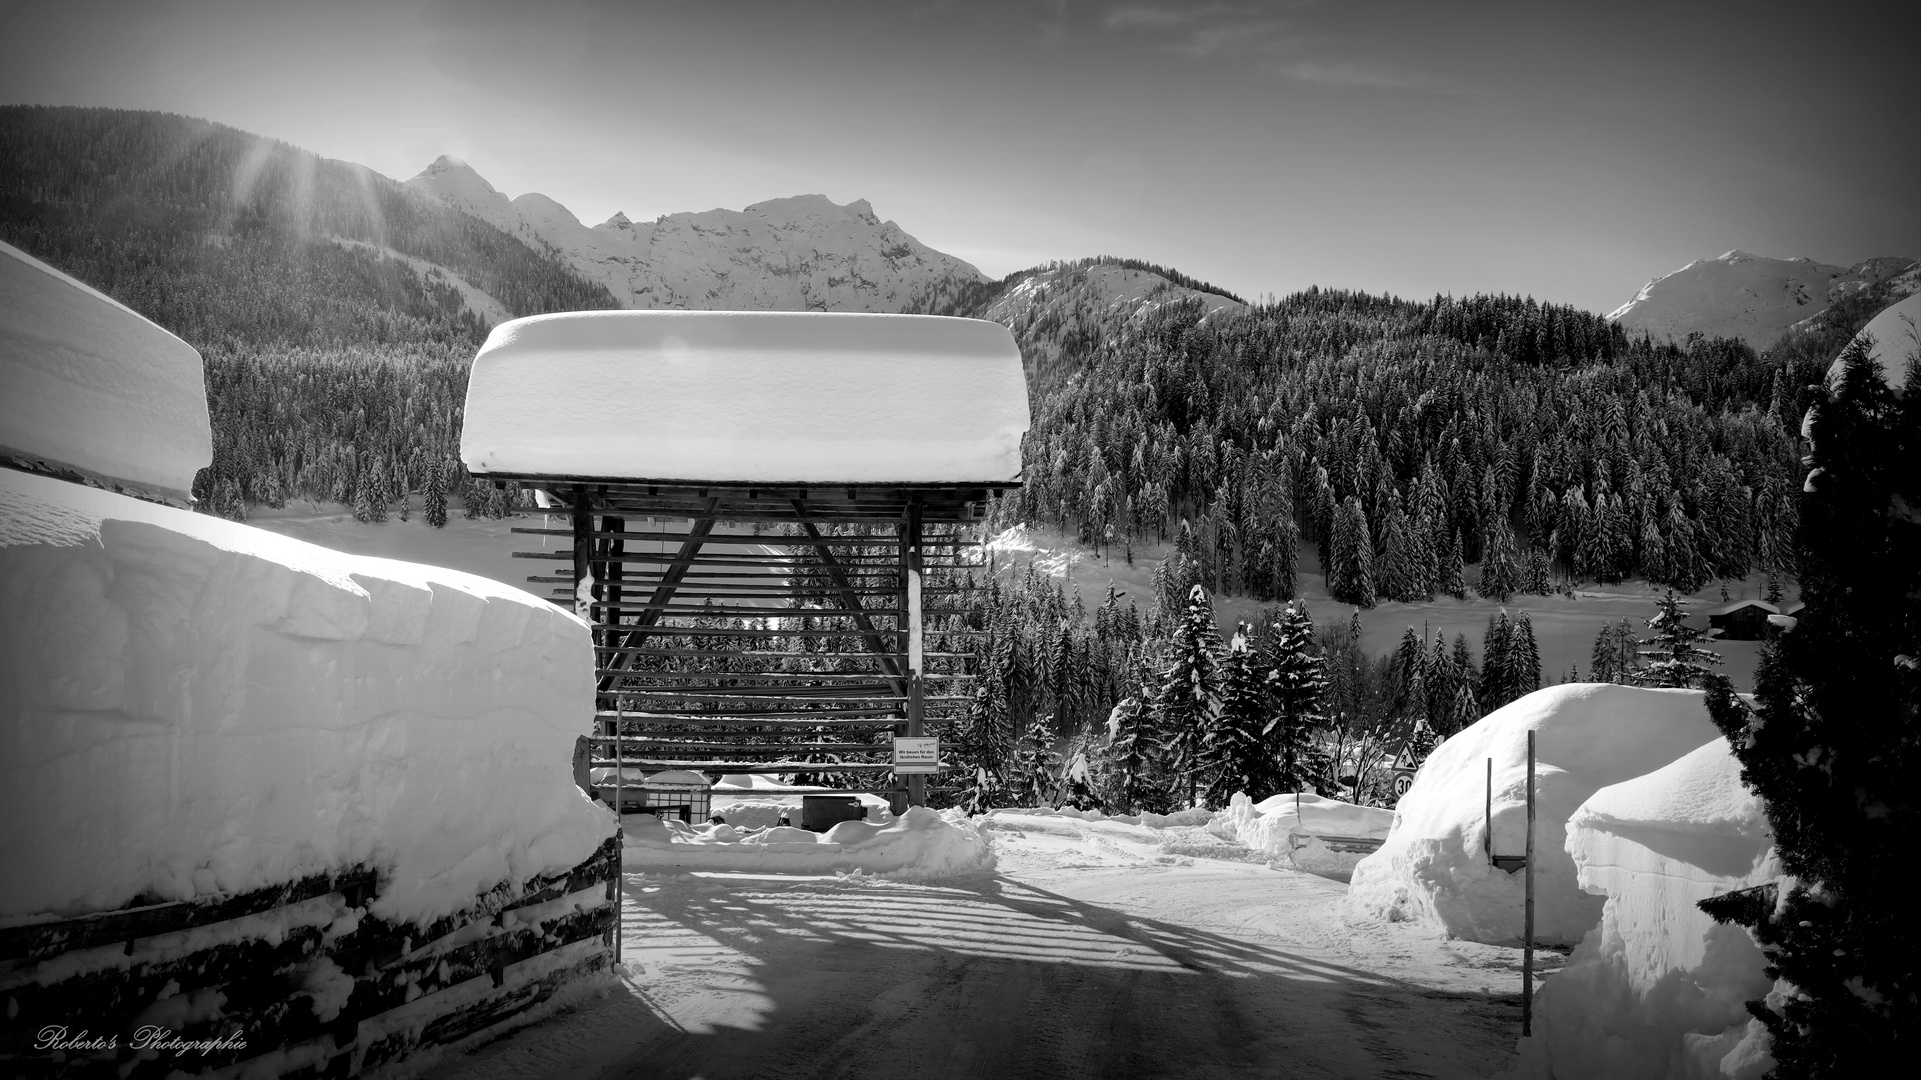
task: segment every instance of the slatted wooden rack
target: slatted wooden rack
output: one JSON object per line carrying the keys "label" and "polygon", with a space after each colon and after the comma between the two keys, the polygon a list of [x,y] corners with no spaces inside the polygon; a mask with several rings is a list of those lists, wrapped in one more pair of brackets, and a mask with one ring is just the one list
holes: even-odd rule
{"label": "slatted wooden rack", "polygon": [[892,735],[946,734],[971,700],[974,648],[982,632],[968,592],[983,568],[978,525],[998,487],[873,485],[783,486],[496,474],[487,478],[531,485],[561,521],[513,531],[554,542],[514,556],[560,564],[527,577],[594,625],[600,727],[594,764],[688,769],[712,773],[776,773],[894,793],[901,805],[924,803],[924,777],[911,775],[878,786],[867,779],[891,776]]}

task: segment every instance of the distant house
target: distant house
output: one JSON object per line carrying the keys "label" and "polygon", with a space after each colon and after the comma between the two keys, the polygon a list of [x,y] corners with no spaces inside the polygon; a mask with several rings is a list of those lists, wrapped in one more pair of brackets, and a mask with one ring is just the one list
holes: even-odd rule
{"label": "distant house", "polygon": [[1798,617],[1801,613],[1804,607],[1804,602],[1798,601],[1793,604],[1783,609],[1781,614],[1792,617]]}
{"label": "distant house", "polygon": [[1710,610],[1707,614],[1710,629],[1720,631],[1718,636],[1724,640],[1762,640],[1769,633],[1769,616],[1782,614],[1777,606],[1760,600],[1741,600]]}

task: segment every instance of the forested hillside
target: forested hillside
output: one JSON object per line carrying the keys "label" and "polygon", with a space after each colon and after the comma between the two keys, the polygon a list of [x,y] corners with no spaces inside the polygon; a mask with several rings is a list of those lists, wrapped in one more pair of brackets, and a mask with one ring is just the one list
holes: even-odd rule
{"label": "forested hillside", "polygon": [[519,240],[357,165],[325,159],[280,142],[196,119],[149,112],[20,106],[0,108],[0,238],[108,293],[195,345],[206,359],[215,460],[195,488],[207,507],[237,518],[247,502],[276,504],[296,496],[362,504],[377,513],[405,491],[422,489],[437,465],[451,489],[467,488],[454,451],[467,362],[490,328],[462,285],[514,315],[616,306],[607,292]]}

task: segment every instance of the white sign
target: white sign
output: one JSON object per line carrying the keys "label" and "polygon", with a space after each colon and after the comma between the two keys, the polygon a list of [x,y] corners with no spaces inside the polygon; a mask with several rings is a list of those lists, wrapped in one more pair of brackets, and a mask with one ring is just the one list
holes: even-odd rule
{"label": "white sign", "polygon": [[939,737],[900,737],[896,736],[893,741],[894,753],[894,772],[898,774],[937,773],[941,768],[939,757]]}

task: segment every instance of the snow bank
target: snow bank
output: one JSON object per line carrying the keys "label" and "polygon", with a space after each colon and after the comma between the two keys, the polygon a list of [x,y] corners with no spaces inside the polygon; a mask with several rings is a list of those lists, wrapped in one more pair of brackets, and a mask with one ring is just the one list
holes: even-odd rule
{"label": "snow bank", "polygon": [[858,870],[928,880],[991,872],[995,862],[991,839],[960,811],[913,807],[891,822],[843,821],[820,835],[796,828],[774,828],[753,832],[730,824],[693,826],[644,814],[625,816],[624,865],[627,869],[661,869],[821,874]]}
{"label": "snow bank", "polygon": [[212,462],[211,434],[201,359],[192,347],[118,302],[10,246],[0,242],[0,453],[81,473],[90,479],[181,502],[187,501],[195,472]]}
{"label": "snow bank", "polygon": [[1362,853],[1352,850],[1341,850],[1338,841],[1331,845],[1324,837],[1385,840],[1393,823],[1394,811],[1348,803],[1311,794],[1278,794],[1255,804],[1246,794],[1236,793],[1208,827],[1208,831],[1227,840],[1233,840],[1296,869],[1330,872],[1352,871]]}
{"label": "snow bank", "polygon": [[460,444],[463,462],[476,473],[594,476],[665,480],[818,483],[995,483],[1015,480],[1021,472],[1021,442],[1030,418],[1019,350],[1006,327],[980,320],[924,316],[775,312],[619,311],[532,316],[497,326],[473,361]]}
{"label": "snow bank", "polygon": [[1772,1066],[1760,1027],[1743,1005],[1770,990],[1763,955],[1743,928],[1716,923],[1695,905],[1702,899],[1771,880],[1779,873],[1760,800],[1740,783],[1738,766],[1725,739],[1715,739],[1657,771],[1598,790],[1569,819],[1566,844],[1583,890],[1606,898],[1600,926],[1589,932],[1561,970],[1545,983],[1536,998],[1534,1038],[1522,1040],[1519,1077],[1564,1080],[1624,1076],[1693,1078],[1758,1077]]}
{"label": "snow bank", "polygon": [[1566,684],[1538,690],[1500,709],[1446,740],[1430,755],[1397,806],[1393,826],[1380,850],[1356,864],[1348,896],[1349,909],[1360,916],[1431,923],[1451,936],[1491,943],[1517,943],[1522,935],[1524,875],[1491,867],[1484,852],[1487,759],[1493,758],[1493,854],[1524,855],[1526,832],[1525,771],[1527,729],[1537,731],[1535,876],[1537,941],[1573,945],[1600,919],[1602,901],[1579,888],[1574,863],[1564,849],[1566,822],[1597,789],[1647,773],[1718,737],[1698,691],[1641,688],[1606,684]]}
{"label": "snow bank", "polygon": [[[1921,351],[1921,293],[1915,293],[1883,310],[1859,331],[1850,343],[1870,338],[1870,358],[1880,369],[1889,386],[1900,396],[1905,391],[1907,362]],[[1838,358],[1830,367],[1827,377],[1831,389],[1839,386],[1843,370]]]}
{"label": "snow bank", "polygon": [[30,474],[0,469],[0,758],[0,867],[0,919],[116,908],[144,894],[166,900],[245,890],[367,862],[382,873],[376,915],[421,920],[469,906],[488,888],[579,865],[612,830],[612,821],[581,794],[570,778],[573,741],[591,727],[593,676],[588,628],[577,618],[514,588],[455,571],[339,553],[243,525]]}

